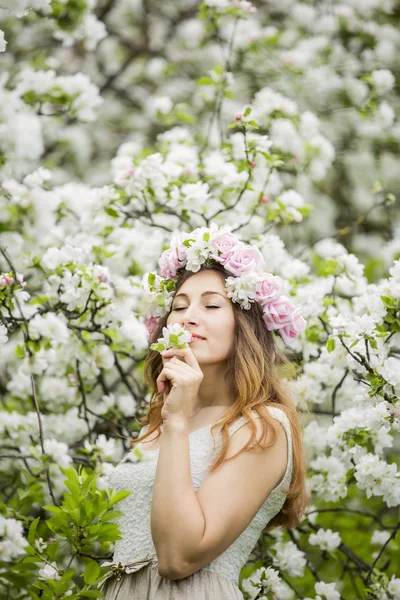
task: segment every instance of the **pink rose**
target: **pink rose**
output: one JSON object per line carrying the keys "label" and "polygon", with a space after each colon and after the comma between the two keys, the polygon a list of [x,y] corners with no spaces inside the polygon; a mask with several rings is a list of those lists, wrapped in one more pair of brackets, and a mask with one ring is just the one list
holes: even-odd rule
{"label": "pink rose", "polygon": [[280,297],[265,305],[263,308],[264,313],[263,318],[268,330],[281,329],[283,326],[288,325],[293,321],[293,314],[297,307],[285,295],[281,295]]}
{"label": "pink rose", "polygon": [[179,234],[172,237],[169,249],[163,252],[158,262],[161,270],[160,273],[162,277],[166,277],[169,279],[175,278],[177,274],[177,270],[185,265],[187,256],[186,253],[186,247],[181,240],[186,234]]}
{"label": "pink rose", "polygon": [[290,345],[293,340],[299,335],[304,332],[306,325],[306,321],[301,314],[301,310],[302,309],[298,308],[293,315],[293,321],[279,330],[279,332],[285,344]]}
{"label": "pink rose", "polygon": [[240,247],[230,254],[224,264],[225,269],[233,276],[239,276],[243,274],[259,272],[267,268],[263,256],[258,248],[254,246],[244,245]]}
{"label": "pink rose", "polygon": [[158,261],[161,276],[170,279],[175,278],[177,273],[177,269],[181,266],[179,262],[178,256],[176,250],[170,248],[162,253]]}
{"label": "pink rose", "polygon": [[[219,262],[224,263],[233,254],[236,249],[244,247],[244,244],[238,240],[236,236],[230,232],[224,232],[214,236],[212,239],[217,251],[210,254],[210,257]],[[217,254],[219,250],[221,254]]]}
{"label": "pink rose", "polygon": [[283,280],[276,276],[270,274],[266,274],[260,282],[258,283],[256,291],[256,301],[260,303],[263,306],[278,298],[281,295],[283,287]]}

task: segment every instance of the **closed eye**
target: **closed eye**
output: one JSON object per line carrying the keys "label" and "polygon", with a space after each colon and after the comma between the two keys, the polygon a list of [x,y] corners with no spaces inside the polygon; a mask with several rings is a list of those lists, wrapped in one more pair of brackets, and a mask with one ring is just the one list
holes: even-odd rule
{"label": "closed eye", "polygon": [[[174,311],[178,311],[183,310],[187,307],[179,307],[181,308],[176,308],[172,310]],[[221,308],[218,306],[206,306],[206,308]]]}

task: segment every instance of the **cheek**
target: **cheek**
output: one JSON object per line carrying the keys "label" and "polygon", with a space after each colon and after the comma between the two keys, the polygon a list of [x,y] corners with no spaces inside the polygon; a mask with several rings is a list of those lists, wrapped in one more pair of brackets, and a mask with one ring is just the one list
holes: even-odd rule
{"label": "cheek", "polygon": [[230,347],[232,343],[234,338],[235,323],[230,315],[224,315],[224,318],[220,318],[215,320],[215,322],[212,333],[212,337],[225,347]]}

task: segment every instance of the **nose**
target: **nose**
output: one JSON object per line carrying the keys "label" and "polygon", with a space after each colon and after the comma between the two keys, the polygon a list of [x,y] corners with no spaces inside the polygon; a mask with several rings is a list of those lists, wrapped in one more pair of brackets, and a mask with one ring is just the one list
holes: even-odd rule
{"label": "nose", "polygon": [[193,305],[184,310],[185,314],[181,315],[181,319],[182,325],[191,324],[197,324],[199,323],[199,319],[196,315],[196,309]]}

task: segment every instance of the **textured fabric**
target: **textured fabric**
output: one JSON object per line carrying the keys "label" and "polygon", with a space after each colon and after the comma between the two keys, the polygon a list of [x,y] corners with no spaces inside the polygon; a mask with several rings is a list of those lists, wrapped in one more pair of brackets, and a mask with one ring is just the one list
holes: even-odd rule
{"label": "textured fabric", "polygon": [[[118,596],[118,600],[132,597],[138,600],[145,598],[233,598],[243,598],[237,585],[241,569],[246,562],[262,531],[267,524],[281,509],[286,499],[282,489],[289,486],[292,473],[292,442],[289,420],[280,408],[268,406],[270,413],[283,424],[288,442],[288,459],[286,471],[282,480],[271,492],[249,525],[229,548],[202,569],[182,580],[169,580],[159,576],[157,568],[157,557],[151,534],[150,520],[152,495],[159,449],[145,450],[143,444],[139,444],[123,458],[108,478],[110,486],[118,490],[130,490],[132,494],[118,503],[117,509],[124,513],[115,519],[119,526],[122,534],[122,539],[116,542],[112,563],[105,563],[101,566],[113,565],[113,569],[108,575],[106,600],[114,600]],[[206,477],[212,463],[220,450],[222,443],[217,430],[214,434],[216,438],[215,446],[210,424],[189,434],[190,460],[190,468],[193,485],[196,492]],[[230,436],[249,421],[247,417],[242,417],[229,427]],[[219,585],[225,590],[224,595],[213,595],[212,588]],[[154,594],[149,591],[144,594],[139,590],[147,589],[146,585],[154,589]],[[120,575],[124,572],[117,586],[115,574]],[[141,452],[142,460],[137,459],[137,447]],[[258,414],[253,410],[254,418],[259,418]],[[179,596],[178,590],[182,590],[183,596]],[[201,592],[202,585],[208,587]],[[140,434],[147,430],[143,427]]]}
{"label": "textured fabric", "polygon": [[159,576],[156,564],[150,564],[133,575],[123,573],[120,578],[114,577],[108,580],[102,590],[105,594],[105,600],[243,600],[243,595],[235,584],[215,573],[201,570],[188,577],[178,580],[169,580]]}

